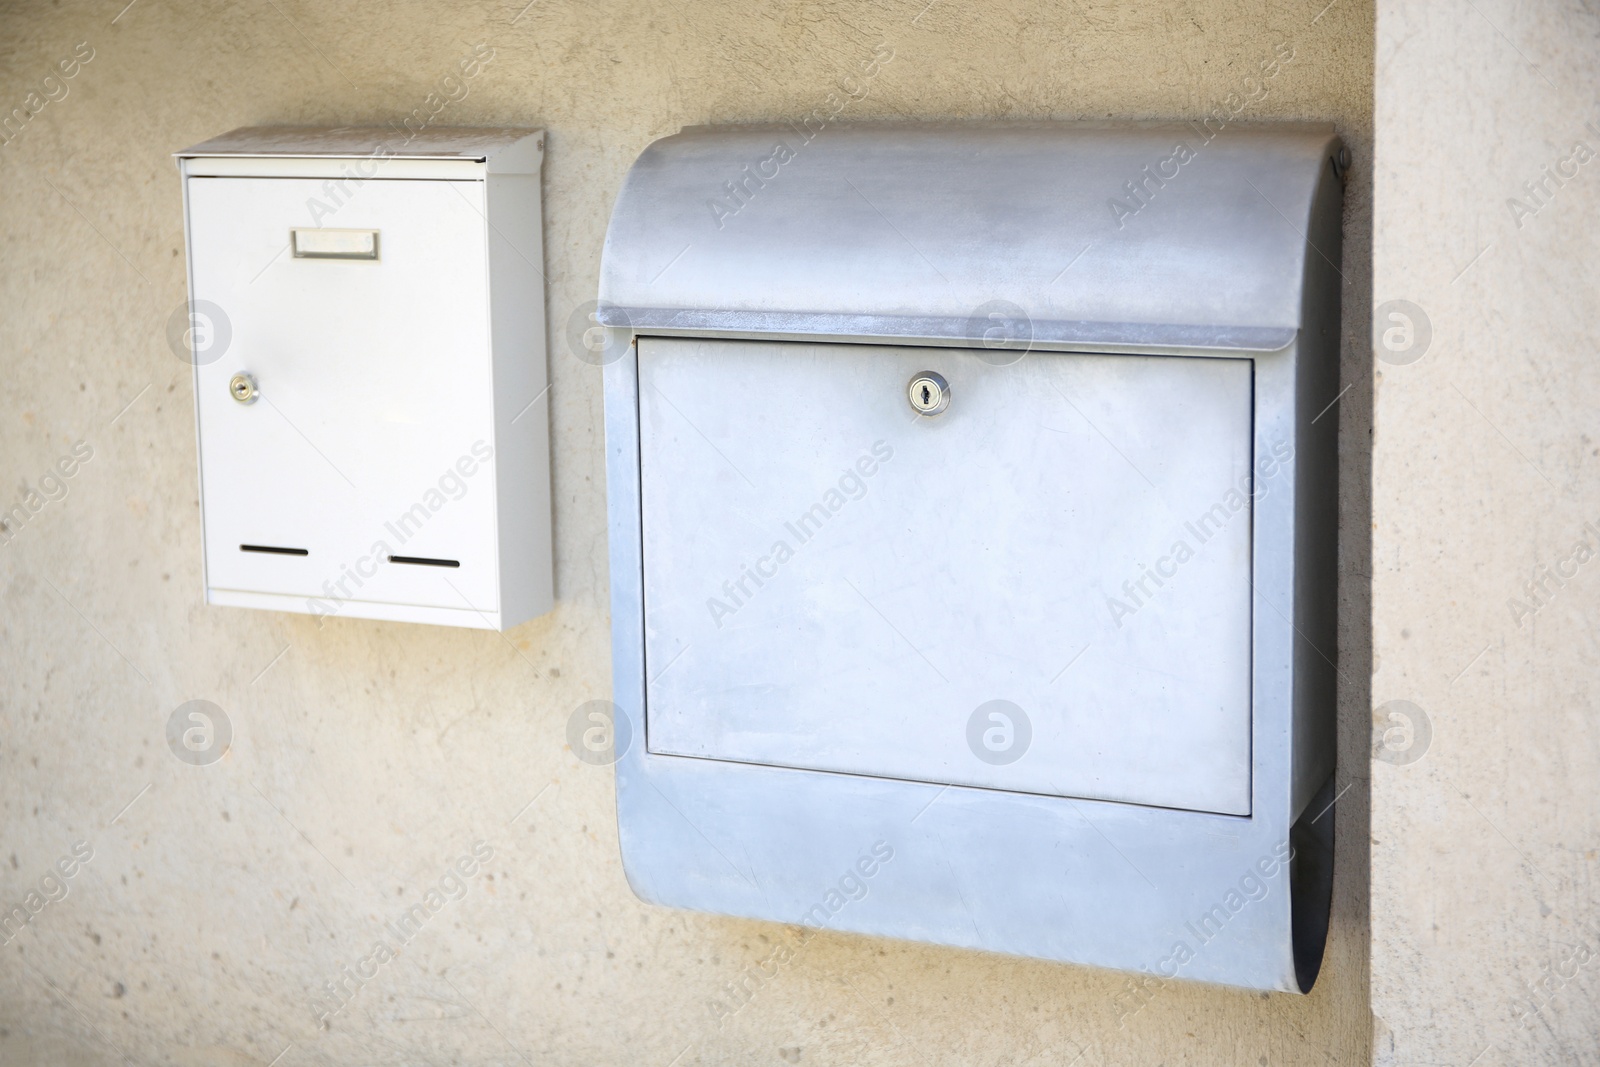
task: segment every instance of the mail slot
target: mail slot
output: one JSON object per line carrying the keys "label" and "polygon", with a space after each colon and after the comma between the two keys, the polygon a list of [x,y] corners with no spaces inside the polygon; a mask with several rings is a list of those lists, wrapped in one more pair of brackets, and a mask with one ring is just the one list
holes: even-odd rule
{"label": "mail slot", "polygon": [[[617,198],[602,266],[598,320],[615,334],[605,380],[616,703],[633,739],[615,765],[623,861],[636,892],[663,904],[1267,989],[1305,992],[1319,968],[1331,883],[1335,418],[1319,417],[1336,395],[1342,147],[1331,129],[1303,125],[1233,128],[1210,138],[1200,125],[845,126],[809,140],[799,127],[690,129],[647,148]],[[891,851],[865,896],[833,906],[827,888],[878,842]]]}
{"label": "mail slot", "polygon": [[170,332],[175,352],[194,364],[207,602],[305,613],[503,629],[550,609],[552,598],[548,443],[540,223],[541,133],[528,130],[430,130],[406,138],[392,130],[255,128],[235,131],[179,154],[183,170],[191,301]]}

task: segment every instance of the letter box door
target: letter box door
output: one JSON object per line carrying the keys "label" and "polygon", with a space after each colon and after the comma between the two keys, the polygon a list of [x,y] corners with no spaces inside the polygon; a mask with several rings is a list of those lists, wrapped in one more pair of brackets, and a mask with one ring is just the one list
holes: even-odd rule
{"label": "letter box door", "polygon": [[[1236,814],[1251,812],[1251,573],[1252,365],[1248,359],[1035,353],[1005,366],[1017,354],[945,348],[643,338],[638,344],[648,748],[650,752]],[[929,370],[948,382],[949,405],[933,416],[916,411],[907,385]]]}
{"label": "letter box door", "polygon": [[[188,180],[193,285],[200,315],[207,328],[231,334],[197,376],[202,488],[210,586],[325,598],[325,582],[363,600],[493,611],[497,605],[494,484],[490,366],[482,182],[376,180],[343,186],[344,203],[320,221],[324,230],[356,231],[351,240],[308,240],[299,257],[291,246],[291,229],[313,227],[312,203],[330,204],[327,182],[319,179],[195,177]],[[329,256],[368,243],[365,231],[376,232],[376,259]],[[237,374],[249,375],[259,395],[240,403],[229,386]],[[440,563],[391,562],[390,557]]]}

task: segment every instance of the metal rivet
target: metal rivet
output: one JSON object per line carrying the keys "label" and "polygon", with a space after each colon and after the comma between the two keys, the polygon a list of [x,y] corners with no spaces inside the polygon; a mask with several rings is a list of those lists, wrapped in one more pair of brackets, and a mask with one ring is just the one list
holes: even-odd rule
{"label": "metal rivet", "polygon": [[908,386],[908,398],[912,407],[919,415],[928,416],[938,415],[948,407],[950,400],[950,386],[944,377],[936,372],[927,371],[919,373],[912,378]]}
{"label": "metal rivet", "polygon": [[253,377],[246,373],[240,373],[233,376],[229,384],[230,395],[238,402],[242,404],[249,404],[254,402],[258,395],[257,385]]}
{"label": "metal rivet", "polygon": [[1335,155],[1331,157],[1331,164],[1336,178],[1342,183],[1346,181],[1353,159],[1348,147],[1341,146]]}

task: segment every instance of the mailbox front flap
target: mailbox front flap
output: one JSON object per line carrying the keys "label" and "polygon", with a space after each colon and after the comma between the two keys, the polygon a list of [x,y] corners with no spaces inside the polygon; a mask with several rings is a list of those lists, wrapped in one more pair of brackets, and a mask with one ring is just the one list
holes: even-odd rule
{"label": "mailbox front flap", "polygon": [[[1250,502],[1252,374],[1250,360],[1052,353],[997,367],[972,350],[647,338],[639,346],[640,444],[649,746],[652,752],[1245,815],[1251,810]],[[927,419],[912,413],[905,384],[926,370],[941,375],[953,394],[946,411]]]}

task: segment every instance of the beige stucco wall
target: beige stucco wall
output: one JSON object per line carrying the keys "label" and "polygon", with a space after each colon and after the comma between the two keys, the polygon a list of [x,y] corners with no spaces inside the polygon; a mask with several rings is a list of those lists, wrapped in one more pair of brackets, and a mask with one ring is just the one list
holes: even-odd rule
{"label": "beige stucco wall", "polygon": [[[1595,715],[1600,569],[1590,556],[1600,545],[1600,459],[1596,220],[1600,213],[1600,161],[1578,162],[1600,148],[1599,20],[1582,6],[1477,0],[1445,6],[1384,1],[1378,17],[1375,298],[1379,331],[1394,331],[1377,367],[1373,497],[1374,698],[1387,747],[1372,767],[1372,995],[1378,1064],[1595,1064],[1600,1036],[1600,734]],[[1431,342],[1388,315],[1406,300],[1427,317]],[[1422,709],[1432,740],[1389,715],[1397,699]],[[1567,173],[1535,198],[1524,186],[1545,177],[1545,166]]]}
{"label": "beige stucco wall", "polygon": [[[83,41],[94,55],[0,154],[0,489],[7,508],[81,440],[94,454],[0,551],[0,902],[19,900],[80,840],[93,856],[0,956],[0,1063],[38,1063],[317,1064],[1074,1063],[1280,1065],[1366,1062],[1368,1045],[1366,839],[1369,307],[1372,13],[1364,3],[1106,2],[683,3],[260,4],[117,2],[9,5],[0,22],[0,107],[15,106]],[[1196,116],[1231,94],[1283,42],[1295,57],[1249,116],[1333,119],[1356,152],[1347,205],[1344,442],[1341,785],[1354,783],[1337,806],[1340,871],[1327,965],[1309,998],[1174,986],[1119,1028],[1118,974],[826,933],[723,1026],[706,1005],[764,955],[780,927],[649,908],[630,895],[618,862],[611,776],[565,749],[568,714],[610,689],[599,374],[566,348],[567,316],[593,293],[603,230],[619,180],[643,145],[684,125],[808,113],[881,41],[895,52],[849,118]],[[180,204],[171,151],[241,124],[385,122],[411,112],[476,43],[495,58],[436,122],[541,125],[550,130],[545,186],[559,607],[508,635],[212,608],[201,604],[191,379],[165,341],[166,318],[185,299]],[[1474,368],[1469,395],[1521,438],[1572,495],[1583,475],[1572,399],[1524,349],[1514,363],[1519,400],[1506,402],[1487,370],[1492,353],[1440,345]],[[323,1031],[309,996],[370,946],[378,924],[418,898],[477,840],[494,849],[485,872]],[[1420,532],[1465,478],[1508,469],[1498,439],[1455,426],[1474,465],[1442,452],[1419,419],[1406,429],[1437,509],[1412,506],[1414,538],[1450,537],[1460,522]],[[174,707],[199,697],[224,707],[235,731],[229,758],[204,769],[178,763],[162,733]],[[1482,575],[1495,595],[1573,531],[1526,477],[1504,521],[1547,523]],[[1581,875],[1580,841],[1529,809],[1499,825],[1548,837],[1541,866],[1552,879]],[[1529,778],[1537,730],[1499,722],[1497,764]],[[1434,676],[1387,680],[1384,689],[1443,703]],[[1474,288],[1541,246],[1508,244],[1504,260],[1484,262]],[[1422,587],[1413,629],[1422,636],[1444,584]],[[1440,757],[1473,726],[1441,718]],[[1539,625],[1582,629],[1565,604]],[[1577,683],[1523,676],[1530,715],[1538,686]],[[1413,846],[1418,864],[1433,856],[1433,834]],[[1478,155],[1451,168],[1485,179]],[[1579,246],[1552,221],[1544,240]],[[1505,673],[1463,686],[1508,689]]]}

